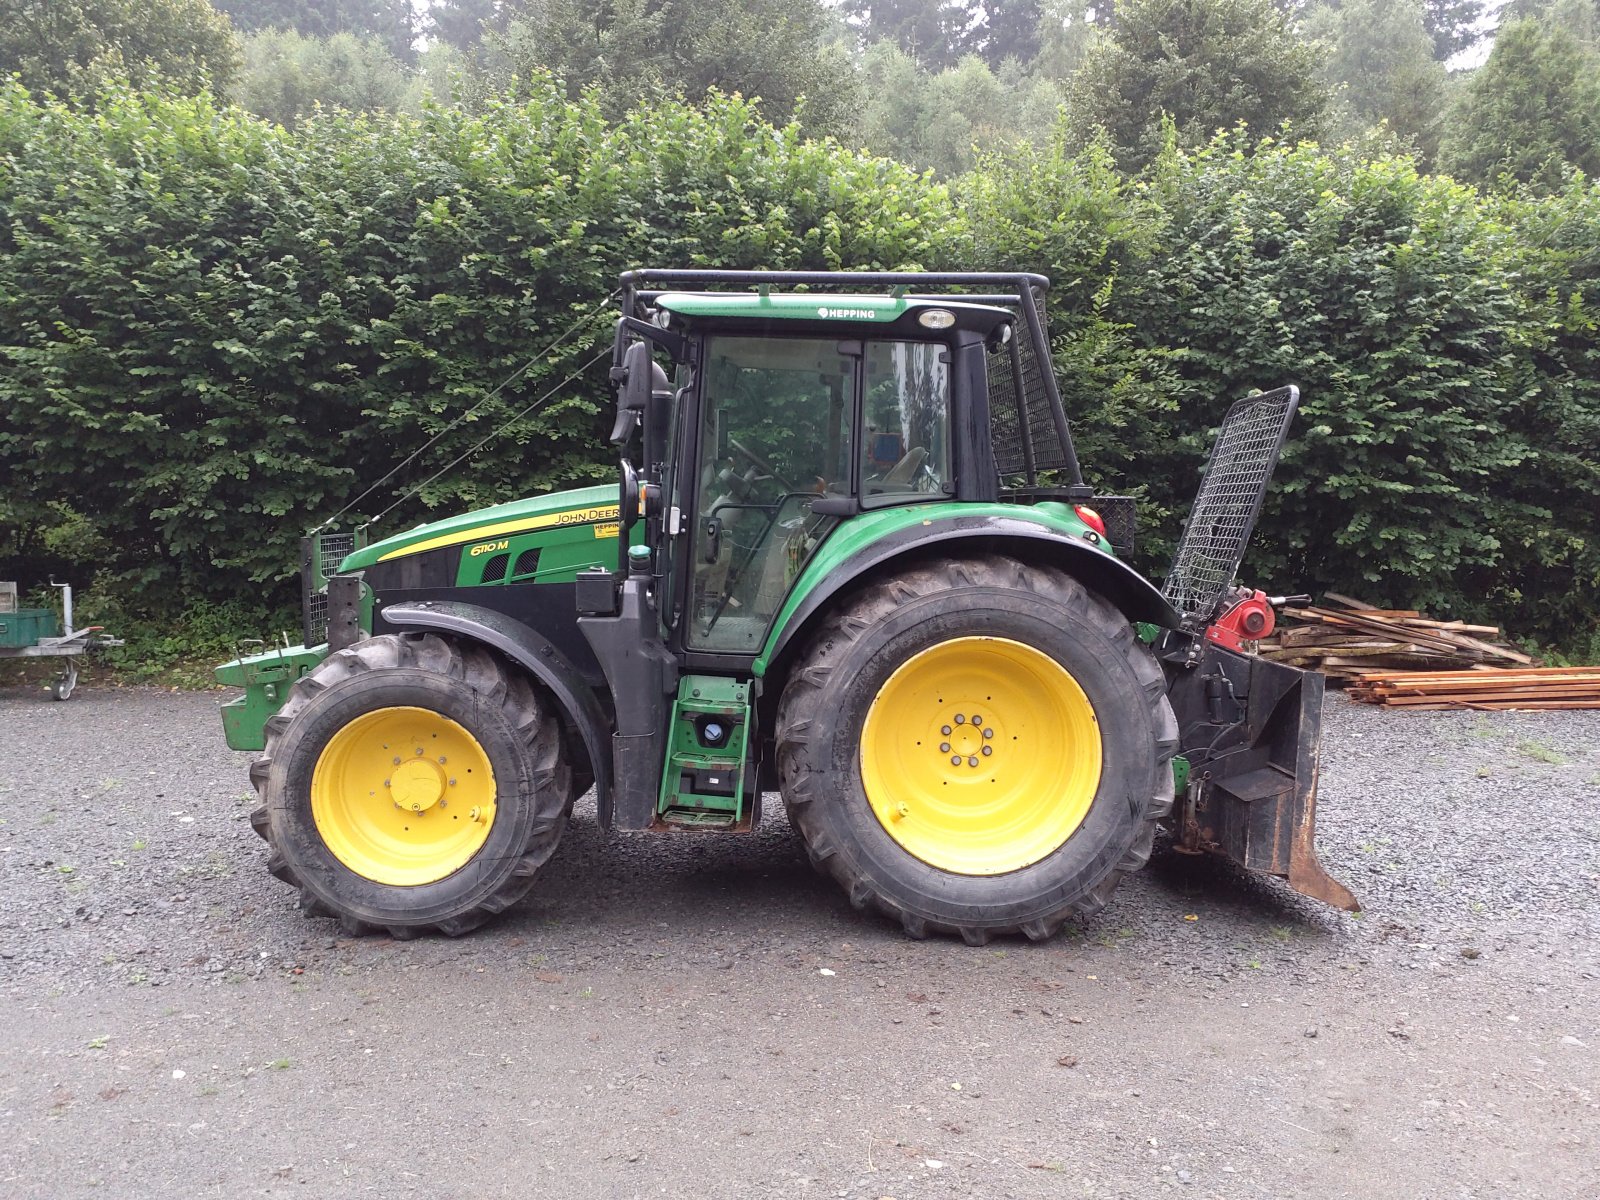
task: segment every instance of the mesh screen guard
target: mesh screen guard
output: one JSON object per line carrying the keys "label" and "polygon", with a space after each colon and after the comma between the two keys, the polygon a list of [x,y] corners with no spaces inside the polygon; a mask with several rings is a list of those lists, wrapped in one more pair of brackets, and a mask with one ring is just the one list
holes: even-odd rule
{"label": "mesh screen guard", "polygon": [[[1071,465],[1061,433],[1056,426],[1045,374],[1054,367],[1041,361],[1031,338],[1019,336],[998,352],[988,356],[987,368],[991,409],[991,436],[996,466],[1001,476],[1023,475],[1032,486],[1039,471],[1069,469]],[[1044,319],[1043,298],[1036,292],[1032,299],[1042,325]]]}
{"label": "mesh screen guard", "polygon": [[1190,624],[1207,624],[1216,613],[1239,568],[1299,400],[1298,388],[1291,386],[1239,400],[1228,411],[1203,472],[1198,494],[1188,517],[1162,593]]}
{"label": "mesh screen guard", "polygon": [[326,643],[328,612],[327,581],[336,572],[343,559],[354,551],[356,539],[354,533],[321,533],[302,539],[302,595],[303,645],[310,647]]}

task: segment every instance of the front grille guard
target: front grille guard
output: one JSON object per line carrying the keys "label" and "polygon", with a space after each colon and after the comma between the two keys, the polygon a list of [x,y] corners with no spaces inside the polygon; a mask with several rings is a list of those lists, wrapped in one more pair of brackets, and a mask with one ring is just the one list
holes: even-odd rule
{"label": "front grille guard", "polygon": [[1298,388],[1289,386],[1239,400],[1229,410],[1214,442],[1193,507],[1186,522],[1162,592],[1192,630],[1207,625],[1216,615],[1236,577],[1299,400]]}
{"label": "front grille guard", "polygon": [[328,581],[337,571],[344,558],[357,549],[357,538],[354,532],[322,532],[303,537],[301,543],[302,622],[303,646],[312,647],[326,643],[329,611],[327,588]]}

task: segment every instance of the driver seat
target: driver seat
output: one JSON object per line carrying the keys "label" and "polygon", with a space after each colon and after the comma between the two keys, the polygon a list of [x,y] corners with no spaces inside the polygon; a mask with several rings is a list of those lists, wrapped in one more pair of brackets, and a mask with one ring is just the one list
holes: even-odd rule
{"label": "driver seat", "polygon": [[882,477],[881,484],[886,488],[903,488],[908,486],[930,456],[926,447],[914,446],[902,456],[898,462]]}

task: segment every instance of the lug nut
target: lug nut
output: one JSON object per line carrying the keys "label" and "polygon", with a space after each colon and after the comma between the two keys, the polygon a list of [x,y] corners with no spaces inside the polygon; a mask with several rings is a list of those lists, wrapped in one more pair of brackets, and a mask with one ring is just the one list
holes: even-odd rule
{"label": "lug nut", "polygon": [[952,726],[947,725],[941,726],[941,733],[945,736],[950,736],[953,732]]}
{"label": "lug nut", "polygon": [[438,760],[441,765],[447,762],[446,756],[441,755]]}
{"label": "lug nut", "polygon": [[982,753],[984,756],[988,756],[992,755],[993,751],[992,747],[988,745],[982,746]]}
{"label": "lug nut", "polygon": [[951,750],[951,746],[949,742],[940,743],[940,750],[944,753],[949,753]]}
{"label": "lug nut", "polygon": [[971,719],[971,722],[974,727],[981,727],[983,723],[982,716],[974,714]]}
{"label": "lug nut", "polygon": [[402,761],[399,756],[395,756],[392,761],[393,761],[393,765],[399,765]]}
{"label": "lug nut", "polygon": [[969,766],[974,767],[978,767],[979,759],[975,756],[973,756],[968,759]]}
{"label": "lug nut", "polygon": [[962,761],[961,755],[952,755],[951,759],[952,765],[960,765]]}
{"label": "lug nut", "polygon": [[954,720],[957,725],[960,725],[964,723],[966,719],[964,715],[959,713],[955,716]]}
{"label": "lug nut", "polygon": [[987,739],[993,738],[994,734],[993,727],[983,729],[983,737]]}

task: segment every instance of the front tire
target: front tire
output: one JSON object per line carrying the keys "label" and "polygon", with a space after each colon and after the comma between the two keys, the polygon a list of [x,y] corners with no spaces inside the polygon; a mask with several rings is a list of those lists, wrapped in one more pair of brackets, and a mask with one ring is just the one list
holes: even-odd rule
{"label": "front tire", "polygon": [[309,916],[336,916],[349,934],[385,931],[402,938],[433,929],[451,936],[467,933],[526,894],[560,839],[570,811],[572,781],[557,721],[544,697],[500,658],[481,647],[430,634],[400,634],[370,638],[332,654],[296,684],[283,708],[267,722],[266,753],[251,766],[251,778],[263,802],[251,822],[271,847],[268,870],[301,891],[301,906]]}
{"label": "front tire", "polygon": [[913,567],[866,588],[830,618],[792,671],[779,707],[777,753],[784,804],[815,866],[836,878],[858,910],[873,907],[898,920],[909,934],[951,933],[979,945],[994,935],[1020,932],[1035,940],[1051,937],[1069,916],[1097,912],[1123,876],[1148,861],[1157,822],[1171,811],[1178,732],[1161,669],[1116,608],[1064,573],[996,555]]}

